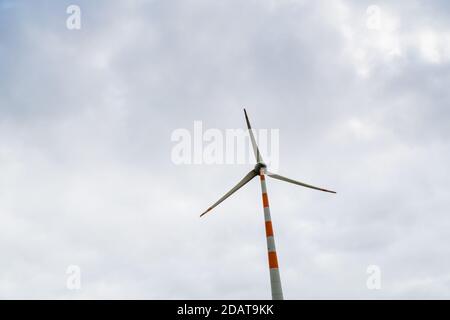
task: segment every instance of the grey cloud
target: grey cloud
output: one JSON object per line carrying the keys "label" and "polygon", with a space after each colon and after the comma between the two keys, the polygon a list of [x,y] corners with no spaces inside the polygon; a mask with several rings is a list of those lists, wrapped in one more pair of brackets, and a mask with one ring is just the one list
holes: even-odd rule
{"label": "grey cloud", "polygon": [[[5,262],[0,267],[0,297],[13,298],[270,298],[259,183],[251,183],[203,220],[197,216],[248,171],[248,165],[209,165],[175,166],[171,161],[171,134],[177,127],[192,130],[193,120],[202,120],[205,127],[224,129],[245,127],[241,106],[246,106],[255,128],[280,128],[280,173],[338,190],[338,196],[325,195],[270,180],[268,185],[285,294],[289,298],[449,298],[448,224],[449,154],[447,117],[449,52],[442,43],[448,33],[448,15],[444,1],[377,3],[390,20],[400,22],[398,27],[378,33],[365,28],[367,2],[345,1],[229,1],[225,3],[186,1],[78,2],[82,9],[82,30],[69,32],[65,27],[65,3],[20,1],[14,7],[3,1],[0,11],[0,177],[0,246]],[[66,269],[69,264],[81,265],[83,290],[74,292],[65,289]],[[439,63],[424,55],[420,32],[425,29],[436,33]],[[375,263],[382,269],[382,290],[372,292],[366,288],[366,268]],[[399,39],[401,54],[393,59],[390,55],[389,39]]]}

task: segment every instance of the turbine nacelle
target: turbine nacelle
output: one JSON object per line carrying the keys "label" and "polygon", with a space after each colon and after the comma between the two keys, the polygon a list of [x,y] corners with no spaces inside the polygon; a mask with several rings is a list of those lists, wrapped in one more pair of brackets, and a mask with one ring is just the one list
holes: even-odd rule
{"label": "turbine nacelle", "polygon": [[267,165],[265,163],[261,162],[260,162],[256,164],[254,168],[255,173],[259,175],[261,173],[261,169],[265,175],[266,171],[267,173]]}

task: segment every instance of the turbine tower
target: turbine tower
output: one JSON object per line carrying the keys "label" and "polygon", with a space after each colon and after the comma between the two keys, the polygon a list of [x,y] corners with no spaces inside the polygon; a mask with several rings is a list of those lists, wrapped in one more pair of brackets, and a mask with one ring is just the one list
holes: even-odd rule
{"label": "turbine tower", "polygon": [[266,236],[268,253],[268,258],[270,274],[271,291],[273,300],[283,300],[283,295],[278,262],[276,251],[273,228],[272,226],[270,210],[266,184],[265,179],[266,175],[272,178],[309,188],[330,193],[337,193],[333,191],[317,187],[276,174],[269,172],[265,163],[264,163],[255,139],[246,110],[244,109],[245,118],[257,164],[240,182],[204,212],[199,216],[201,217],[210,211],[254,178],[259,175],[261,184]]}

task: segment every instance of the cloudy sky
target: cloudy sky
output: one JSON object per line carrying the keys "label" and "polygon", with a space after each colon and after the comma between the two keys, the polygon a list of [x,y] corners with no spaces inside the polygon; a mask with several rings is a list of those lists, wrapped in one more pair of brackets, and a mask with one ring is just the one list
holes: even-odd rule
{"label": "cloudy sky", "polygon": [[[308,1],[304,0],[66,1],[0,1],[0,298],[32,298],[269,299],[270,291],[264,225],[259,182],[253,181],[203,219],[198,216],[250,170],[253,164],[176,165],[170,155],[175,145],[170,136],[181,127],[193,132],[194,121],[202,121],[204,129],[237,129],[245,127],[242,109],[245,105],[255,128],[279,129],[279,173],[338,191],[337,195],[322,193],[271,180],[267,181],[284,293],[287,299],[322,298],[450,298],[450,174],[449,169],[450,5],[445,1]],[[66,8],[73,3],[81,7],[81,30],[68,30]],[[368,266],[377,265],[381,272],[381,289],[367,289]],[[81,269],[81,289],[69,290],[67,268],[73,264]]]}

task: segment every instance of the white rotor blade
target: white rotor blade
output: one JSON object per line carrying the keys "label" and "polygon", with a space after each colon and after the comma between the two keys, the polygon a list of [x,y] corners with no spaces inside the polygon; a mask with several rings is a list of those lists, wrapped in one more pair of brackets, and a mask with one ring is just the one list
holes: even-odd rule
{"label": "white rotor blade", "polygon": [[257,163],[263,162],[258,146],[257,146],[255,138],[250,124],[246,110],[245,111],[245,107],[244,110],[246,121],[250,136],[252,145]]}
{"label": "white rotor blade", "polygon": [[332,193],[336,193],[337,192],[333,191],[317,187],[304,183],[287,178],[273,173],[267,172],[266,174],[270,177],[283,181],[291,183],[305,187],[321,191]]}
{"label": "white rotor blade", "polygon": [[259,175],[253,170],[252,170],[234,187],[227,193],[215,203],[199,216],[201,217],[214,208],[234,193],[242,187],[256,176]]}

